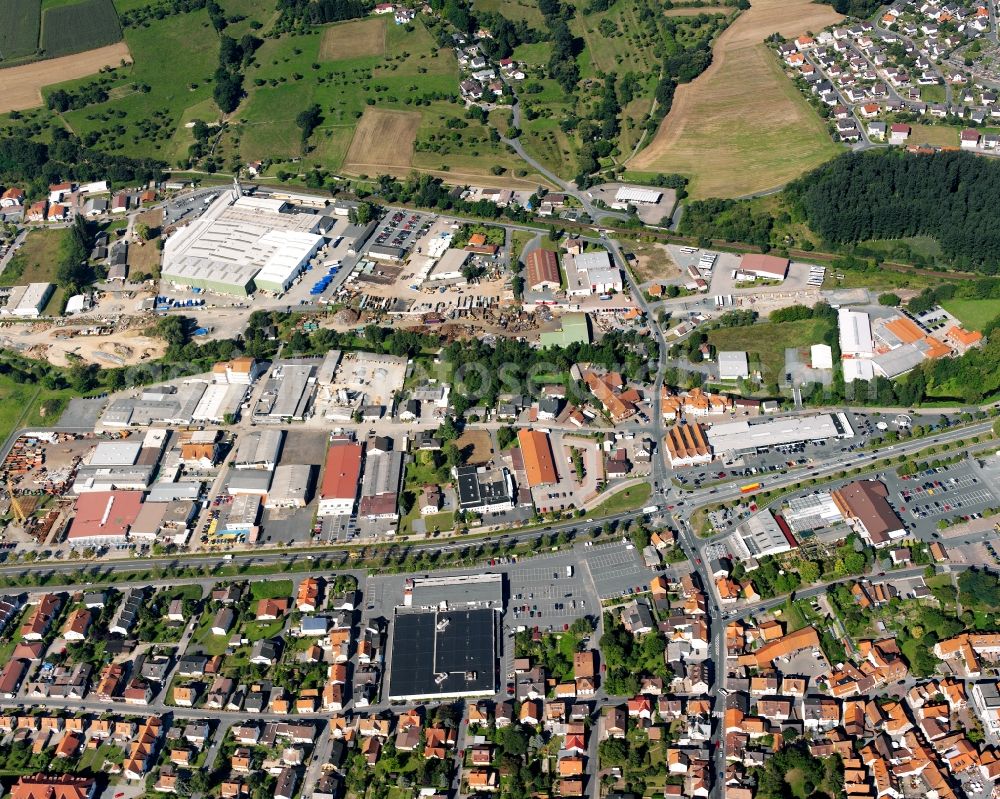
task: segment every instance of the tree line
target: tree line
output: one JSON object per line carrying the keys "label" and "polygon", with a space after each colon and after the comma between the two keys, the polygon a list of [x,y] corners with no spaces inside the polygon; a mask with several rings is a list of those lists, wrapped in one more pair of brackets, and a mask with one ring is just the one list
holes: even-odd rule
{"label": "tree line", "polygon": [[29,197],[46,196],[48,185],[68,180],[82,182],[105,179],[117,184],[135,185],[162,179],[165,163],[152,159],[140,159],[105,153],[85,147],[78,138],[58,127],[52,131],[51,144],[22,137],[0,138],[0,184],[21,187]]}

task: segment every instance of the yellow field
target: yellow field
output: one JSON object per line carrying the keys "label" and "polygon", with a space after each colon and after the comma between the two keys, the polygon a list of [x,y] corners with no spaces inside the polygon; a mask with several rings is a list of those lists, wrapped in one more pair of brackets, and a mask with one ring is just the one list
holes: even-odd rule
{"label": "yellow field", "polygon": [[805,0],[756,0],[719,38],[714,47],[712,65],[693,82],[678,87],[671,110],[649,145],[628,162],[628,168],[639,172],[677,172],[691,177],[690,194],[694,197],[735,197],[779,186],[836,155],[843,148],[833,143],[822,121],[783,72],[776,58],[762,42],[775,31],[787,37],[818,30],[841,19],[830,7]]}
{"label": "yellow field", "polygon": [[421,113],[416,111],[393,111],[368,107],[359,121],[344,162],[344,170],[357,173],[378,174],[392,169],[409,168],[413,157],[415,137],[421,121]]}
{"label": "yellow field", "polygon": [[122,60],[132,61],[127,44],[123,41],[115,44],[71,55],[8,68],[0,70],[0,113],[31,108],[42,104],[41,88],[53,84],[84,77],[96,73],[104,66],[118,66]]}
{"label": "yellow field", "polygon": [[338,61],[370,56],[384,56],[386,52],[386,17],[379,16],[343,23],[329,27],[324,30],[319,50],[319,58],[323,61]]}

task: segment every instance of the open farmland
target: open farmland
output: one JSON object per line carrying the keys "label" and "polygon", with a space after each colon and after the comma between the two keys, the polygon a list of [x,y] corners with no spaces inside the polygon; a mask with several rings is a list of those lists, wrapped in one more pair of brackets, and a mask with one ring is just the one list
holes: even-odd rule
{"label": "open farmland", "polygon": [[40,46],[46,57],[57,57],[107,46],[122,39],[122,32],[112,0],[80,0],[72,3],[55,5],[44,9],[41,22]]}
{"label": "open farmland", "polygon": [[0,61],[0,65],[34,55],[38,47],[41,8],[39,0],[0,0]]}
{"label": "open farmland", "polygon": [[422,117],[419,112],[402,111],[368,108],[359,122],[343,165],[346,170],[362,173],[377,174],[393,168],[409,168],[412,159],[416,134]]}
{"label": "open farmland", "polygon": [[123,41],[115,44],[81,53],[4,69],[1,74],[5,90],[0,95],[0,114],[35,107],[42,103],[41,88],[62,81],[90,76],[106,66],[118,65],[122,59],[131,60],[128,46]]}
{"label": "open farmland", "polygon": [[[113,149],[125,155],[159,158],[176,162],[174,156],[185,152],[193,139],[190,130],[182,126],[188,109],[197,106],[204,111],[203,121],[216,121],[219,111],[211,101],[212,85],[204,80],[217,68],[218,37],[210,25],[206,11],[202,10],[151,22],[148,27],[126,28],[125,39],[135,61],[133,67],[115,72],[116,84],[109,88],[110,100],[67,112],[61,116],[79,136],[95,138],[97,148]],[[133,89],[134,82],[149,85],[150,92],[138,92]],[[71,84],[63,87],[72,91]]]}
{"label": "open farmland", "polygon": [[370,56],[384,56],[386,51],[386,18],[381,16],[342,23],[326,28],[323,33],[319,51],[319,58],[323,61],[338,61]]}
{"label": "open farmland", "polygon": [[787,78],[762,40],[776,31],[789,38],[820,29],[841,19],[830,7],[803,0],[757,0],[715,42],[711,67],[692,82],[678,87],[671,110],[649,145],[627,163],[635,172],[678,172],[691,177],[690,193],[694,197],[735,197],[777,187],[836,155],[842,148],[831,141],[823,122]]}

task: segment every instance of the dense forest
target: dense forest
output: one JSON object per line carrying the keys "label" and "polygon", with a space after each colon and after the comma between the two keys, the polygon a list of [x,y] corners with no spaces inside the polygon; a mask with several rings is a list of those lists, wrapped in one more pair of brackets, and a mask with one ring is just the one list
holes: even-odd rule
{"label": "dense forest", "polygon": [[830,5],[840,14],[861,18],[867,18],[876,12],[882,4],[882,0],[820,0],[818,1]]}
{"label": "dense forest", "polygon": [[844,154],[800,178],[786,189],[787,198],[800,208],[813,231],[834,244],[856,243],[871,239],[892,239],[920,235],[933,236],[956,268],[977,270],[990,274],[1000,273],[1000,229],[996,224],[997,209],[1000,205],[1000,162],[960,152],[912,154],[897,150]]}
{"label": "dense forest", "polygon": [[62,129],[54,129],[52,144],[16,137],[0,138],[0,184],[20,186],[30,196],[35,197],[46,194],[48,185],[68,180],[87,181],[106,179],[116,184],[137,185],[162,177],[165,163],[150,159],[136,159],[118,155],[113,155],[86,148],[78,139]]}
{"label": "dense forest", "polygon": [[373,5],[363,0],[278,0],[277,8],[281,15],[278,28],[288,29],[298,23],[304,23],[309,25],[329,23],[364,17]]}

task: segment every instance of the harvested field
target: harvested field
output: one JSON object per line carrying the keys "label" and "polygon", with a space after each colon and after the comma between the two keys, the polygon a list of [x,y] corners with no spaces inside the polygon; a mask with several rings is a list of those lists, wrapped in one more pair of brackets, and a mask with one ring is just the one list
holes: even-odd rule
{"label": "harvested field", "polygon": [[41,24],[40,45],[46,57],[57,57],[91,50],[113,44],[123,37],[117,14],[111,0],[79,0],[79,2],[47,8],[43,11]]}
{"label": "harvested field", "polygon": [[41,6],[39,0],[0,0],[0,19],[3,23],[0,27],[0,64],[31,56],[36,52],[38,46]]}
{"label": "harvested field", "polygon": [[733,7],[721,5],[708,5],[700,7],[676,7],[664,11],[664,15],[669,17],[684,16],[695,16],[701,13],[711,14],[720,13],[729,13],[734,11]]}
{"label": "harvested field", "polygon": [[818,30],[842,18],[829,7],[806,0],[758,0],[721,34],[713,47],[713,62],[701,76],[677,89],[671,110],[648,146],[629,161],[628,168],[641,172],[678,172],[691,177],[690,194],[694,197],[735,197],[778,187],[841,152],[843,147],[832,142],[824,124],[784,73],[776,57],[762,42],[775,31],[792,38],[809,30]]}
{"label": "harvested field", "polygon": [[123,41],[115,44],[81,53],[4,69],[1,73],[5,90],[0,95],[0,113],[31,108],[42,104],[41,88],[48,85],[88,76],[98,72],[101,67],[118,65],[122,59],[132,61],[127,45]]}
{"label": "harvested field", "polygon": [[469,454],[464,462],[470,465],[480,465],[488,463],[492,458],[493,453],[492,440],[489,431],[480,429],[466,430],[455,442],[458,449],[464,453],[468,448]]}
{"label": "harvested field", "polygon": [[413,111],[393,111],[369,107],[365,111],[357,127],[344,163],[344,169],[359,173],[376,174],[389,168],[409,168],[412,159],[416,134],[421,121],[421,113]]}
{"label": "harvested field", "polygon": [[386,17],[374,17],[339,24],[325,28],[319,50],[319,58],[323,61],[338,61],[370,56],[384,56],[386,52]]}

